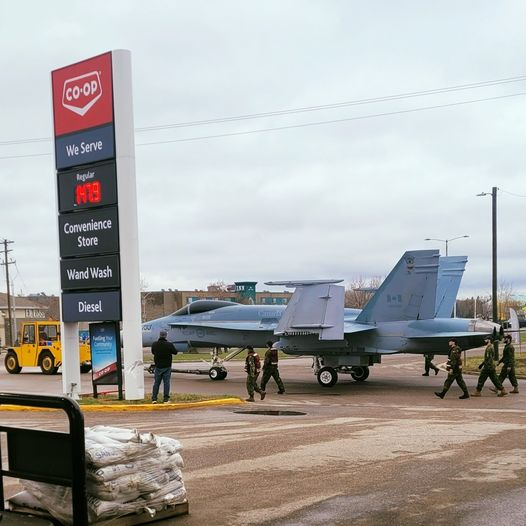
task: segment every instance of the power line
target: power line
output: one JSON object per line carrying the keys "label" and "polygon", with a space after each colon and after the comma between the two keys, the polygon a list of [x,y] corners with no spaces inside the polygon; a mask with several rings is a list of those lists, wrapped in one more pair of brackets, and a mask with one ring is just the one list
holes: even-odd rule
{"label": "power line", "polygon": [[[259,129],[202,136],[191,137],[150,142],[137,144],[137,146],[145,146],[194,141],[253,134],[315,126],[341,123],[374,118],[406,114],[417,112],[458,106],[488,101],[498,100],[526,95],[526,91],[518,93],[457,102],[395,111],[370,114],[354,117],[345,118],[299,124]],[[40,154],[35,154],[8,156],[0,156],[0,160],[7,159],[30,157],[51,155],[51,153],[42,153]]]}
{"label": "power line", "polygon": [[500,191],[504,193],[508,194],[512,196],[522,198],[526,198],[526,195],[522,195],[514,193],[504,190],[503,189],[499,188]]}
{"label": "power line", "polygon": [[337,119],[284,126],[229,133],[211,135],[169,140],[149,142],[137,144],[137,146],[144,146],[201,140],[233,136],[244,135],[274,131],[299,128],[322,125],[333,124],[352,121],[411,113],[416,112],[457,106],[520,96],[526,95],[526,92],[519,93],[480,99],[471,100],[432,106],[393,111],[347,118]]}
{"label": "power line", "polygon": [[[526,75],[505,78],[439,88],[404,93],[328,104],[265,112],[209,119],[135,128],[135,132],[139,133],[186,127],[190,127],[270,117],[325,110],[391,101],[459,91],[468,90],[505,84],[526,81]],[[0,146],[4,146],[52,141],[51,137],[45,138],[32,138],[0,141]]]}

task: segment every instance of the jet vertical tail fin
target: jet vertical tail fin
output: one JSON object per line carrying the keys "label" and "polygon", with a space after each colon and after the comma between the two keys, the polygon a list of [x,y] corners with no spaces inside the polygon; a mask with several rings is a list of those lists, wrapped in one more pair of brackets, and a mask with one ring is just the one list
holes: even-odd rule
{"label": "jet vertical tail fin", "polygon": [[320,340],[343,340],[344,334],[343,328],[344,316],[344,287],[335,284],[342,280],[318,280],[320,281],[284,282],[268,282],[267,285],[278,285],[296,288],[284,312],[274,333],[278,335],[304,335],[317,334]]}
{"label": "jet vertical tail fin", "polygon": [[355,322],[370,323],[393,321],[402,321],[434,318],[435,312],[437,279],[439,262],[439,250],[416,250],[406,252],[402,257],[358,316]]}
{"label": "jet vertical tail fin", "polygon": [[435,317],[444,318],[450,318],[452,314],[463,274],[467,261],[467,256],[448,256],[439,258],[439,262],[435,313]]}

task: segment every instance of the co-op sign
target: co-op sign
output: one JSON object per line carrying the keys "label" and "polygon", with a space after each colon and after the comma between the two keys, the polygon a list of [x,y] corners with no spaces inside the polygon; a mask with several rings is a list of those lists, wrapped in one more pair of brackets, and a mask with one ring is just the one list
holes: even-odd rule
{"label": "co-op sign", "polygon": [[52,80],[55,140],[56,168],[60,170],[74,166],[113,158],[115,154],[113,119],[112,54],[110,52],[52,72]]}
{"label": "co-op sign", "polygon": [[102,96],[102,87],[99,73],[96,70],[87,74],[76,77],[65,81],[63,90],[62,105],[66,108],[83,117],[88,111]]}

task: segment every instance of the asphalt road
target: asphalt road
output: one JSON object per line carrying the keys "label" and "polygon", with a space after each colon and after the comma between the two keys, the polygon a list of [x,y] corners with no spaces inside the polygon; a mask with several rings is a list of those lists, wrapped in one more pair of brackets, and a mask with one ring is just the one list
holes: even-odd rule
{"label": "asphalt road", "polygon": [[[86,425],[106,424],[138,429],[177,438],[183,442],[184,474],[191,514],[158,523],[184,526],[307,525],[434,525],[451,524],[462,526],[526,525],[526,381],[520,381],[521,394],[498,398],[485,387],[482,397],[459,401],[460,390],[454,385],[443,401],[433,395],[433,391],[440,390],[446,373],[422,378],[423,358],[404,355],[386,357],[383,363],[372,368],[369,380],[361,384],[344,375],[333,389],[319,386],[306,359],[282,361],[280,369],[288,392],[280,397],[272,380],[264,402],[179,411],[85,412]],[[206,376],[173,374],[172,391],[236,395],[246,397],[241,363],[232,363],[227,380],[213,382]],[[13,377],[0,370],[1,391],[61,393],[61,378],[26,372]],[[55,429],[66,428],[66,422],[48,413],[0,412],[0,421],[5,424]],[[90,375],[83,375],[83,392],[90,392]],[[469,388],[474,388],[476,377],[465,377]],[[150,391],[151,375],[145,373],[146,392]],[[7,486],[7,494],[15,489],[12,484]]]}

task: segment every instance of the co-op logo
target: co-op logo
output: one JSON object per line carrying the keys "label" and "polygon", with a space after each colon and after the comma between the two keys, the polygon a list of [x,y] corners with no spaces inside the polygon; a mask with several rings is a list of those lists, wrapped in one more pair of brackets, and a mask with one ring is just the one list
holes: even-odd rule
{"label": "co-op logo", "polygon": [[83,117],[102,96],[102,87],[99,72],[95,71],[73,78],[66,80],[64,84],[62,99],[62,105],[66,108]]}

